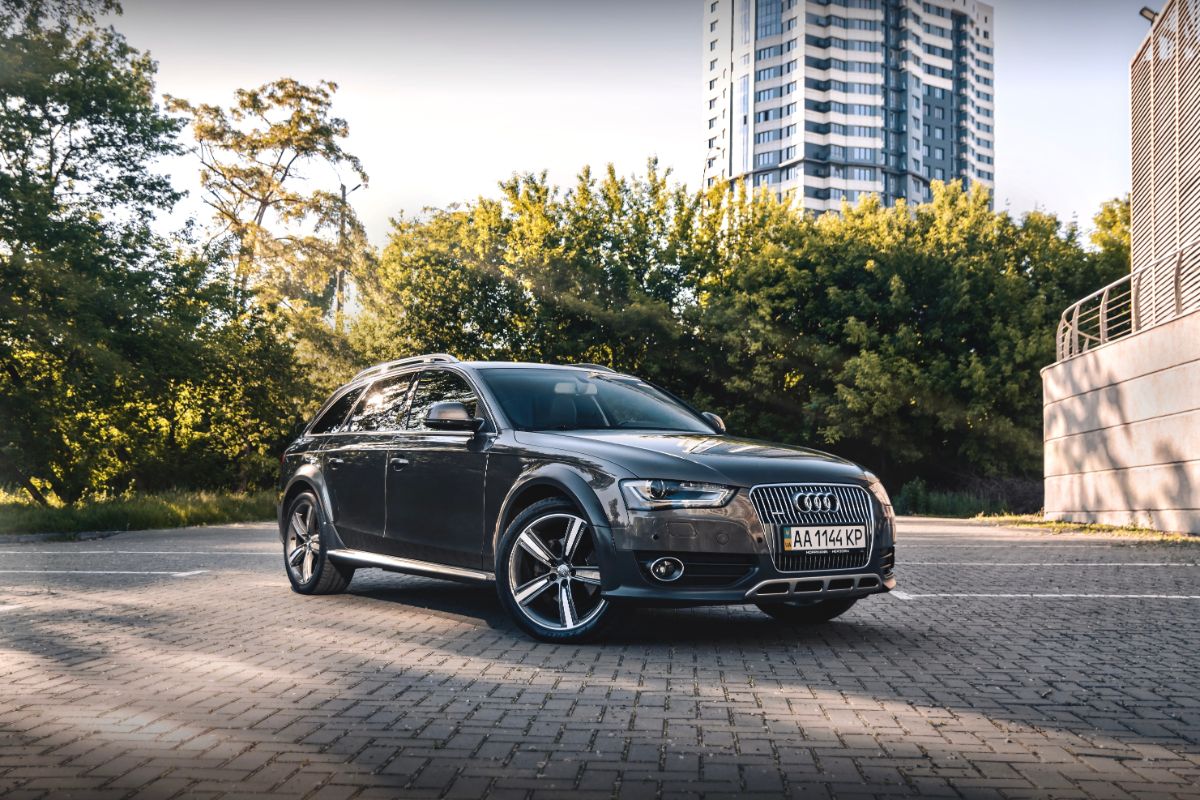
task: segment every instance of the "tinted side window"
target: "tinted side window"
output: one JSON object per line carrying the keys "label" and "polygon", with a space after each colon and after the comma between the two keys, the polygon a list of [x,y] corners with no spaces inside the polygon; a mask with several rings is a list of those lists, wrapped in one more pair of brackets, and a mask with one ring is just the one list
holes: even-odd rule
{"label": "tinted side window", "polygon": [[412,379],[411,373],[382,379],[372,384],[347,421],[346,431],[399,430],[402,426]]}
{"label": "tinted side window", "polygon": [[344,394],[331,405],[312,426],[309,433],[316,434],[329,433],[339,428],[350,410],[359,398],[363,391],[362,386]]}
{"label": "tinted side window", "polygon": [[478,402],[476,395],[463,378],[453,373],[442,371],[428,371],[422,373],[415,392],[407,425],[410,430],[429,430],[424,424],[425,415],[433,404],[439,402],[462,402],[471,416],[477,416]]}

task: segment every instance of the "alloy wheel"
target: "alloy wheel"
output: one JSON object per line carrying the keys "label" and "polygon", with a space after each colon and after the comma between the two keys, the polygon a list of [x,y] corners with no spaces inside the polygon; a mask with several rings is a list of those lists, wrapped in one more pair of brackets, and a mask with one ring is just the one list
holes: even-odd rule
{"label": "alloy wheel", "polygon": [[585,626],[604,611],[607,604],[600,591],[600,574],[591,527],[583,518],[571,513],[554,513],[536,518],[520,532],[509,554],[508,578],[511,594],[521,612],[539,626],[558,631],[571,631]]}
{"label": "alloy wheel", "polygon": [[315,506],[307,500],[303,500],[293,508],[287,532],[285,549],[287,567],[299,583],[306,584],[312,579],[320,550],[320,540]]}

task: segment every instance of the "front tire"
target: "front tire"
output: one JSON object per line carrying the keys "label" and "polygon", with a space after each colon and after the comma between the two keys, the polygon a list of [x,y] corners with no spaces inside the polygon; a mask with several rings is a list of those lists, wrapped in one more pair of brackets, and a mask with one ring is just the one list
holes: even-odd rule
{"label": "front tire", "polygon": [[857,598],[836,598],[813,602],[796,601],[772,603],[756,603],[761,611],[779,621],[799,625],[815,625],[828,622],[846,612],[857,602]]}
{"label": "front tire", "polygon": [[501,539],[497,555],[496,584],[500,600],[518,626],[533,637],[544,641],[564,643],[583,641],[597,635],[613,621],[617,611],[601,594],[601,566],[593,528],[571,503],[556,497],[535,502],[511,522]]}
{"label": "front tire", "polygon": [[284,520],[286,525],[283,540],[285,569],[294,591],[303,594],[334,594],[344,591],[352,578],[354,570],[334,564],[329,558],[324,538],[321,533],[319,504],[316,496],[310,492],[303,492],[295,497],[289,504]]}

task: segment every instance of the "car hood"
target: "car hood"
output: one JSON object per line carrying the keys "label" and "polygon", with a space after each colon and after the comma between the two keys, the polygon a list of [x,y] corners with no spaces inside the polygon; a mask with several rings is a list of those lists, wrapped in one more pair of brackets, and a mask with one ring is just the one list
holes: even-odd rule
{"label": "car hood", "polygon": [[773,443],[733,436],[640,431],[603,431],[546,432],[533,435],[549,444],[616,463],[639,477],[707,481],[747,487],[761,484],[819,482],[864,484],[866,480],[864,469],[849,461],[827,453],[799,446]]}

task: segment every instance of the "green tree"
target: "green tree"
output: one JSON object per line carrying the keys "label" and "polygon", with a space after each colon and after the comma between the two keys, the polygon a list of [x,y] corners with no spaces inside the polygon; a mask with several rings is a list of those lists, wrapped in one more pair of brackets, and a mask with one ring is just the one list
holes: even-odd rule
{"label": "green tree", "polygon": [[640,370],[653,377],[675,370],[674,361],[662,355],[689,346],[678,312],[686,302],[682,238],[696,199],[676,186],[651,162],[646,178],[631,180],[618,177],[611,168],[598,180],[586,169],[566,194],[549,185],[544,174],[516,176],[501,184],[501,197],[397,221],[378,270],[364,292],[364,313],[356,322],[354,336],[360,351],[371,361],[418,350],[448,350],[464,356],[555,361],[591,361]]}
{"label": "green tree", "polygon": [[1090,237],[1091,244],[1098,250],[1106,274],[1111,275],[1113,281],[1130,270],[1131,239],[1131,215],[1129,194],[1125,196],[1111,199],[1103,203],[1101,208],[1093,218],[1094,229]]}
{"label": "green tree", "polygon": [[337,330],[341,329],[346,289],[344,274],[351,266],[370,260],[362,225],[346,200],[344,184],[335,191],[312,187],[312,174],[304,170],[324,166],[332,176],[342,170],[364,185],[368,178],[359,160],[341,145],[349,131],[347,122],[331,113],[336,84],[325,80],[312,87],[286,77],[256,88],[237,90],[234,103],[228,110],[212,104],[193,104],[181,98],[168,98],[168,108],[189,115],[201,168],[200,175],[204,201],[213,211],[217,236],[230,235],[236,246],[236,272],[241,288],[254,287],[267,302],[282,302],[297,313],[312,305],[322,313],[332,313]]}
{"label": "green tree", "polygon": [[168,207],[176,198],[167,180],[149,169],[153,160],[176,152],[177,123],[160,112],[152,97],[154,62],[129,46],[117,32],[95,25],[96,14],[118,10],[113,2],[58,3],[8,1],[0,5],[0,238],[0,269],[5,290],[0,296],[0,416],[5,420],[0,447],[4,471],[40,498],[39,481],[69,502],[84,494],[92,473],[108,471],[117,454],[105,444],[119,421],[98,409],[118,407],[126,387],[127,357],[152,309],[158,280],[148,265],[155,248],[148,224],[154,212]]}
{"label": "green tree", "polygon": [[182,484],[262,482],[265,462],[297,415],[297,382],[289,341],[185,236],[167,242],[151,231],[153,215],[170,208],[176,197],[167,180],[150,169],[155,160],[180,151],[175,139],[180,126],[154,103],[154,62],[95,21],[98,14],[119,10],[112,2],[45,3],[9,1],[0,5],[0,306],[0,479],[18,482],[43,503],[49,493],[70,504],[93,492]]}

